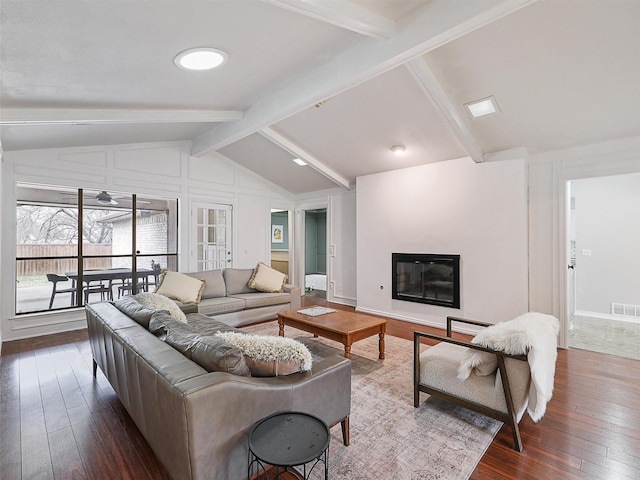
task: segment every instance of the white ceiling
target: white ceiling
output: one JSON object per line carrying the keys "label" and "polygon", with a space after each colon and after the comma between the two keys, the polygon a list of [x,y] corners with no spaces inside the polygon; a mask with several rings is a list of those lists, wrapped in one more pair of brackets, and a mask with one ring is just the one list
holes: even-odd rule
{"label": "white ceiling", "polygon": [[[358,176],[466,156],[480,162],[487,153],[520,147],[534,153],[640,135],[640,0],[547,1],[511,0],[281,0],[157,1],[1,0],[0,141],[4,152],[23,149],[184,140],[192,141],[192,155],[199,156],[216,151],[294,194],[341,186],[348,189]],[[225,66],[210,72],[189,72],[176,68],[172,60],[180,51],[197,46],[210,46],[224,50],[229,57]],[[473,120],[465,113],[463,103],[493,95],[501,108],[499,113]],[[407,155],[395,158],[388,149],[394,144],[406,144]],[[302,168],[290,162],[297,155],[311,164]]]}

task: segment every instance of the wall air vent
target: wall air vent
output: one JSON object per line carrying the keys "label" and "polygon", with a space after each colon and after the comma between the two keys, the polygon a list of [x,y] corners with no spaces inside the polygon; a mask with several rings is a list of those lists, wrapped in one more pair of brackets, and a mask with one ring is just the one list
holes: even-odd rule
{"label": "wall air vent", "polygon": [[640,317],[640,305],[633,305],[617,303],[611,303],[611,314],[616,315],[636,317]]}

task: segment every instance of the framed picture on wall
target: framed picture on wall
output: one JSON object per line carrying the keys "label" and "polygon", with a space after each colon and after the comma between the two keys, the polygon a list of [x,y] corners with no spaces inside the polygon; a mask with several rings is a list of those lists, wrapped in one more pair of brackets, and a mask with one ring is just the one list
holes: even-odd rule
{"label": "framed picture on wall", "polygon": [[282,243],[284,242],[283,235],[283,225],[272,225],[272,243]]}

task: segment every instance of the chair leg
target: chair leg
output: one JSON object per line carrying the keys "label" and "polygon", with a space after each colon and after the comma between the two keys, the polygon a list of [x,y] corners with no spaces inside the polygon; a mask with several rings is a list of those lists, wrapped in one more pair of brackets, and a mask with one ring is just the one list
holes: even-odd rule
{"label": "chair leg", "polygon": [[51,309],[53,304],[56,291],[56,285],[54,282],[52,292],[49,304],[49,309]]}
{"label": "chair leg", "polygon": [[514,444],[514,449],[519,452],[523,451],[523,447],[520,433],[518,423],[514,421],[511,426],[513,434]]}
{"label": "chair leg", "polygon": [[94,358],[92,367],[93,373],[93,377],[96,378],[97,374],[97,363]]}
{"label": "chair leg", "polygon": [[349,416],[346,416],[341,422],[341,426],[343,439],[343,443],[345,446],[349,446],[350,442],[350,431]]}

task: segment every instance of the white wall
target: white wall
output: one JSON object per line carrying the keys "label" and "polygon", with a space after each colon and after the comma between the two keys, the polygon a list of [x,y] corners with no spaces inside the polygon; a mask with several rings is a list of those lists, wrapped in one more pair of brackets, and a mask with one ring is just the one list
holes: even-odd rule
{"label": "white wall", "polygon": [[190,157],[188,143],[171,143],[106,146],[5,152],[2,165],[1,210],[2,231],[1,240],[1,282],[9,288],[3,289],[0,317],[3,341],[85,327],[84,312],[78,311],[16,316],[14,310],[15,286],[15,230],[15,182],[25,182],[66,186],[160,196],[179,199],[180,270],[187,270],[193,234],[190,230],[190,209],[193,202],[209,202],[233,205],[234,253],[233,266],[242,268],[255,266],[258,261],[269,262],[270,248],[270,208],[273,203],[293,208],[293,196],[220,155],[213,154],[200,158]]}
{"label": "white wall", "polygon": [[568,335],[567,307],[568,255],[568,182],[572,180],[640,172],[640,136],[598,144],[542,153],[530,157],[529,178],[530,226],[530,309],[552,314],[561,319],[560,346],[566,348]]}
{"label": "white wall", "polygon": [[327,208],[327,300],[338,303],[355,306],[357,289],[356,276],[356,192],[340,189],[330,190],[297,196],[294,222],[297,235],[294,242],[295,246],[294,271],[295,275],[294,282],[299,285],[304,285],[304,272],[305,260],[303,211],[323,208]]}
{"label": "white wall", "polygon": [[[3,184],[4,184],[3,179],[4,174],[3,173],[4,169],[2,166],[4,163],[4,155],[1,144],[0,147],[0,215],[3,210],[3,200],[4,202],[3,189],[4,191]],[[0,305],[4,305],[4,304],[11,299],[7,295],[3,286],[3,279],[0,273]],[[2,349],[2,327],[1,329],[2,321],[0,316],[0,353]],[[2,252],[3,239],[3,235],[0,234],[0,252]],[[1,214],[0,216],[0,221],[2,221]],[[0,259],[1,261],[1,254]]]}
{"label": "white wall", "polygon": [[607,314],[611,313],[611,302],[633,305],[640,305],[640,210],[640,174],[620,175],[577,180],[572,182],[572,191],[575,201],[575,208],[573,213],[575,217],[576,261],[575,275],[576,287],[576,310]]}
{"label": "white wall", "polygon": [[[361,177],[357,181],[357,297],[359,310],[442,327],[448,314],[492,322],[505,321],[528,310],[527,219],[527,194],[526,165],[523,159],[476,164],[467,158]],[[461,254],[461,310],[391,299],[391,256],[392,252]]]}
{"label": "white wall", "polygon": [[330,197],[328,216],[328,223],[331,227],[328,236],[328,246],[327,250],[328,262],[328,268],[332,276],[328,282],[328,300],[349,305],[356,305],[357,289],[357,263],[356,226],[357,222],[356,207],[356,192],[353,191],[342,195],[335,195]]}

